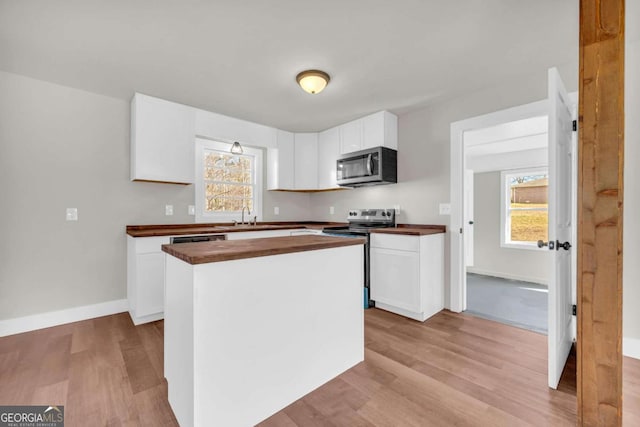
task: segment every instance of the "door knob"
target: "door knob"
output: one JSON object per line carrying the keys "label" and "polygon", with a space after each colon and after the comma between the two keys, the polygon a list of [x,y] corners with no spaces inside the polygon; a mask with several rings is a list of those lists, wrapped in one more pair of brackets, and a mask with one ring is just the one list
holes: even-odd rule
{"label": "door knob", "polygon": [[555,242],[553,241],[545,242],[541,240],[538,240],[537,242],[537,246],[540,248],[542,248],[546,246],[548,246],[549,250],[553,250],[555,245]]}
{"label": "door knob", "polygon": [[556,250],[558,250],[561,248],[565,249],[563,250],[568,250],[570,249],[572,245],[568,241],[561,243],[560,241],[556,240]]}

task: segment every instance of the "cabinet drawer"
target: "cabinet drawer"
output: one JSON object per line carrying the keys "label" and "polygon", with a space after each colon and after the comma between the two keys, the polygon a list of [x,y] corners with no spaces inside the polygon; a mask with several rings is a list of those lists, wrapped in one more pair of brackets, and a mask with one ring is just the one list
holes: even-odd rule
{"label": "cabinet drawer", "polygon": [[134,238],[135,246],[135,254],[154,253],[161,252],[161,246],[164,244],[169,244],[170,240],[170,236],[161,236],[157,237],[144,237]]}
{"label": "cabinet drawer", "polygon": [[413,236],[396,235],[377,233],[371,233],[371,247],[406,251],[419,252],[420,248],[420,241],[419,237]]}

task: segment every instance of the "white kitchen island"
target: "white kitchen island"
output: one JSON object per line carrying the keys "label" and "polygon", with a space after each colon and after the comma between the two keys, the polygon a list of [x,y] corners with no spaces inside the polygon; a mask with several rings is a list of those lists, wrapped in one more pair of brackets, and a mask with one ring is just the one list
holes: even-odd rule
{"label": "white kitchen island", "polygon": [[296,236],[246,240],[163,245],[166,256],[164,363],[169,402],[181,426],[251,426],[263,420],[364,359],[363,290],[363,240],[323,236]]}

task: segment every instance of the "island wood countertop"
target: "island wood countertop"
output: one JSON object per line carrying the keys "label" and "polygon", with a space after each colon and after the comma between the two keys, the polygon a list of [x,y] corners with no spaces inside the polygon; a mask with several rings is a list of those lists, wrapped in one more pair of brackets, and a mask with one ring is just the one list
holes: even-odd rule
{"label": "island wood countertop", "polygon": [[321,229],[328,226],[348,225],[345,223],[306,221],[302,222],[261,222],[256,225],[239,225],[235,226],[231,223],[167,224],[145,225],[129,225],[125,228],[128,236],[137,237],[172,236],[181,235],[214,234],[219,234],[235,232],[261,231],[287,229]]}
{"label": "island wood countertop", "polygon": [[299,236],[278,237],[238,240],[232,240],[162,245],[163,251],[192,265],[249,258],[291,253],[365,244],[366,240],[362,238],[354,238],[334,237],[322,235],[303,235]]}
{"label": "island wood countertop", "polygon": [[406,235],[419,236],[446,233],[446,226],[442,225],[430,225],[408,224],[399,224],[395,227],[385,228],[376,228],[371,230],[371,233]]}

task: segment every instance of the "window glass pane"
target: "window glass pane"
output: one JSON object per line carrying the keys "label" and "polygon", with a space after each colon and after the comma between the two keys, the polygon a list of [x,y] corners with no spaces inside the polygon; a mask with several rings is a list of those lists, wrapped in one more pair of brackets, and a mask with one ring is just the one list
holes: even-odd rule
{"label": "window glass pane", "polygon": [[510,187],[511,207],[523,207],[542,206],[546,207],[548,202],[548,175],[521,175],[511,176],[509,183]]}
{"label": "window glass pane", "polygon": [[203,169],[205,185],[206,212],[240,212],[244,206],[253,209],[254,188],[253,184],[254,172],[254,158],[250,156],[243,156],[215,150],[205,150]]}
{"label": "window glass pane", "polygon": [[548,232],[548,176],[546,173],[529,175],[523,174],[510,176],[508,180],[510,198],[508,207],[511,221],[510,236],[510,240],[516,242],[534,242],[538,240],[547,240]]}
{"label": "window glass pane", "polygon": [[548,232],[548,211],[514,210],[511,213],[511,241],[520,242],[535,242],[539,240],[547,241]]}

